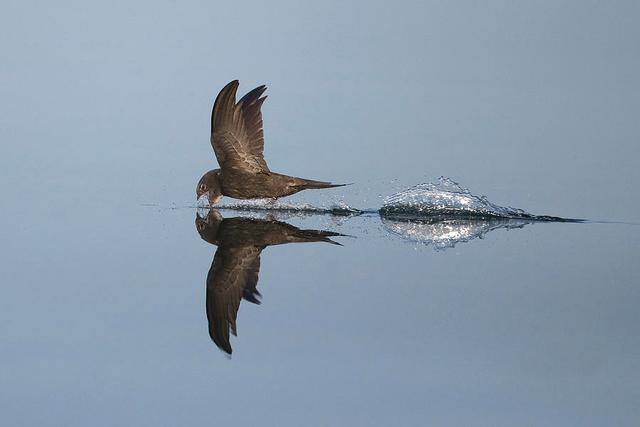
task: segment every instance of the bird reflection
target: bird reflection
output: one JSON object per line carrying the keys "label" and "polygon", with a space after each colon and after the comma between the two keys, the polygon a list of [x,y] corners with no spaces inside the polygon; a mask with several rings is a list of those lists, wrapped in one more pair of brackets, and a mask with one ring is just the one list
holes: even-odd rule
{"label": "bird reflection", "polygon": [[341,245],[329,238],[343,235],[334,232],[317,230],[303,230],[282,221],[249,218],[245,217],[223,218],[219,211],[211,209],[205,218],[196,215],[196,227],[202,239],[218,247],[215,253],[206,281],[206,310],[210,336],[218,348],[231,355],[230,334],[237,335],[236,322],[237,314],[242,298],[254,304],[260,304],[257,287],[260,265],[260,255],[263,249],[269,246],[293,243],[324,242]]}
{"label": "bird reflection", "polygon": [[435,217],[431,219],[415,220],[405,220],[381,216],[384,227],[387,231],[404,239],[432,246],[437,250],[443,250],[455,247],[459,243],[468,242],[475,239],[481,239],[489,232],[501,229],[513,229],[522,228],[537,221],[526,219],[488,218],[476,219],[471,219],[448,217]]}

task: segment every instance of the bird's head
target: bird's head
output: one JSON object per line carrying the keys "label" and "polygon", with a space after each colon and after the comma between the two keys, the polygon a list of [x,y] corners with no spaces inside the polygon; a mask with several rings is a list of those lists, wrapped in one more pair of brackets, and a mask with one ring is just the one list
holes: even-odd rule
{"label": "bird's head", "polygon": [[214,245],[219,245],[218,231],[224,219],[220,213],[215,209],[209,209],[205,217],[201,217],[197,211],[195,222],[196,228],[202,239]]}
{"label": "bird's head", "polygon": [[196,194],[199,202],[204,196],[209,205],[215,205],[222,198],[222,194],[219,177],[219,171],[218,169],[212,170],[204,174],[199,181],[196,190]]}

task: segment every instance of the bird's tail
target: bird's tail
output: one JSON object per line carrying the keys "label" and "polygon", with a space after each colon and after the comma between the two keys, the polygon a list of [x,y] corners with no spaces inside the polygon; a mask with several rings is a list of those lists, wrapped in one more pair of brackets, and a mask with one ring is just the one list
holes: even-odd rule
{"label": "bird's tail", "polygon": [[341,187],[350,184],[334,184],[329,182],[312,180],[304,179],[300,178],[296,178],[296,181],[293,186],[299,188],[300,190],[309,189],[321,189],[337,187]]}

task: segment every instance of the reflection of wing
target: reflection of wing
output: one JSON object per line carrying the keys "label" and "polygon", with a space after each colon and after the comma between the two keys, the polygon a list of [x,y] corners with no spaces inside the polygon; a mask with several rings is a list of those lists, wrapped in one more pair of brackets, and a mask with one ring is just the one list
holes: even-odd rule
{"label": "reflection of wing", "polygon": [[236,322],[237,312],[242,298],[255,303],[260,303],[257,299],[260,295],[256,288],[257,284],[260,265],[260,254],[263,248],[254,246],[231,248],[219,247],[215,254],[213,262],[207,277],[206,308],[209,325],[209,334],[217,346],[229,354],[232,353],[229,331],[236,336]]}
{"label": "reflection of wing", "polygon": [[214,104],[211,121],[211,142],[220,166],[223,170],[232,168],[254,173],[270,173],[263,155],[264,142],[261,106],[266,97],[261,97],[265,90],[266,86],[259,86],[248,93],[236,104],[235,99],[239,81],[235,80],[225,86],[218,95]]}

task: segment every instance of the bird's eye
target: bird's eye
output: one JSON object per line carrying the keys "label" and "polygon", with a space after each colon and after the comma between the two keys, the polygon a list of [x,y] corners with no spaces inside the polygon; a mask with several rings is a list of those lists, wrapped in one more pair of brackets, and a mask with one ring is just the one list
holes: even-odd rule
{"label": "bird's eye", "polygon": [[204,184],[200,184],[200,191],[202,192],[206,192],[206,185]]}

